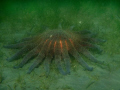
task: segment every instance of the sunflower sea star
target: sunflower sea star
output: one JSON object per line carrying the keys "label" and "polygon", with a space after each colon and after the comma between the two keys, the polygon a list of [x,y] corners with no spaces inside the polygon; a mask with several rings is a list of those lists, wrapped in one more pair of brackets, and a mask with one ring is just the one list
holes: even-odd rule
{"label": "sunflower sea star", "polygon": [[[96,45],[94,44],[102,40],[98,39],[96,39],[94,34],[87,30],[78,31],[74,31],[58,29],[56,30],[47,30],[43,33],[37,36],[30,38],[26,38],[19,43],[10,45],[3,46],[6,48],[15,49],[21,49],[11,57],[6,60],[11,61],[21,58],[19,57],[23,55],[26,53],[27,53],[24,57],[20,64],[18,66],[14,66],[14,68],[22,68],[32,57],[36,57],[36,58],[35,62],[31,65],[27,73],[31,73],[32,70],[44,61],[44,63],[45,69],[47,74],[49,74],[49,66],[52,60],[55,60],[55,63],[60,73],[64,75],[69,74],[70,74],[70,55],[71,55],[86,69],[92,72],[93,68],[89,66],[88,65],[83,59],[81,56],[81,54],[88,58],[92,61],[96,63],[99,62],[100,64],[100,61],[99,61],[90,53],[88,49],[92,47],[93,48],[95,48],[99,50],[101,49]],[[66,68],[65,71],[62,67],[62,65],[61,61],[64,62]]]}

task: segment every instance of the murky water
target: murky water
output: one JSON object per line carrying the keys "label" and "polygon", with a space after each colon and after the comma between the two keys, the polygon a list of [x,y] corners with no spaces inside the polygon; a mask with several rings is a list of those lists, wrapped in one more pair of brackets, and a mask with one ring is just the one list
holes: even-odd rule
{"label": "murky water", "polygon": [[[74,2],[71,0],[62,2],[52,1],[47,1],[42,2],[38,1],[8,1],[0,3],[0,40],[0,49],[1,47],[0,54],[0,90],[56,90],[97,90],[120,90],[120,37],[119,39],[120,33],[120,6],[119,2],[111,1],[93,1],[95,2],[88,1],[84,1]],[[100,61],[104,61],[104,64],[92,63],[86,58],[84,58],[87,63],[95,69],[92,71],[88,71],[83,68],[77,61],[72,58],[71,65],[71,74],[65,76],[60,74],[54,63],[54,61],[50,66],[50,74],[47,78],[45,75],[44,65],[42,64],[37,68],[30,74],[26,74],[29,67],[33,62],[33,59],[22,68],[18,69],[13,69],[13,65],[18,65],[22,59],[16,60],[12,62],[5,61],[7,58],[14,54],[18,50],[4,49],[3,45],[19,42],[23,38],[36,35],[45,31],[46,28],[53,29],[57,28],[61,22],[63,30],[75,25],[74,30],[89,30],[93,32],[98,33],[98,38],[102,38],[107,41],[99,46],[104,50],[100,55],[94,52],[92,54]]]}

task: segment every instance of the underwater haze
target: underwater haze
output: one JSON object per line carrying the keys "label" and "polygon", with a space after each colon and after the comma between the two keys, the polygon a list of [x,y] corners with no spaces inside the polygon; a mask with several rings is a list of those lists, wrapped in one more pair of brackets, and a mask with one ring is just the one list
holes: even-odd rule
{"label": "underwater haze", "polygon": [[[26,1],[23,0],[13,1],[8,0],[0,2],[0,90],[120,90],[120,2],[113,0],[98,0],[100,1],[94,0],[78,0],[76,3],[76,0],[67,0],[63,1],[51,0],[42,0],[44,1],[38,0],[31,1],[26,0]],[[60,74],[53,61],[50,65],[50,73],[46,78],[46,73],[44,69],[44,64],[42,64],[37,68],[36,68],[29,74],[26,73],[31,64],[35,61],[33,59],[22,68],[14,69],[13,66],[17,65],[21,62],[22,58],[11,62],[8,62],[6,59],[14,54],[18,50],[7,49],[2,46],[18,42],[25,37],[29,37],[37,35],[43,32],[47,29],[57,29],[61,23],[63,30],[74,26],[74,30],[89,30],[92,32],[97,33],[97,37],[107,41],[99,45],[103,51],[101,53],[91,52],[95,57],[98,61],[105,61],[102,64],[90,62],[87,58],[83,56],[84,60],[92,67],[93,67],[93,71],[85,70],[72,56],[71,65],[71,71],[70,75],[64,75]]]}

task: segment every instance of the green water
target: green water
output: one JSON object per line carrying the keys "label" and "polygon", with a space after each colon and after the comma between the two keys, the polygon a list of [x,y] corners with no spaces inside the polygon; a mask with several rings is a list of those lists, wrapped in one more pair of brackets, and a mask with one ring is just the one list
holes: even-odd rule
{"label": "green water", "polygon": [[[120,90],[120,34],[120,5],[118,1],[88,1],[78,1],[76,2],[71,0],[67,1],[58,1],[54,0],[50,1],[50,0],[41,1],[35,0],[37,1],[6,1],[0,3],[0,59],[0,90]],[[98,33],[98,37],[106,40],[106,42],[100,46],[103,50],[102,54],[92,53],[98,60],[105,61],[102,65],[90,62],[86,60],[87,63],[95,69],[90,72],[84,70],[82,66],[75,60],[71,63],[71,74],[65,76],[60,74],[53,63],[50,67],[51,68],[50,75],[46,78],[44,69],[44,65],[40,65],[40,67],[35,69],[31,74],[26,74],[28,67],[32,64],[34,60],[27,64],[23,68],[17,69],[11,68],[19,63],[20,63],[21,59],[17,60],[13,62],[6,62],[6,58],[14,54],[16,50],[7,49],[3,48],[3,44],[4,45],[17,42],[23,38],[35,35],[44,31],[46,27],[50,29],[56,29],[61,22],[63,29],[66,29],[74,25],[76,30],[90,30],[94,32]]]}

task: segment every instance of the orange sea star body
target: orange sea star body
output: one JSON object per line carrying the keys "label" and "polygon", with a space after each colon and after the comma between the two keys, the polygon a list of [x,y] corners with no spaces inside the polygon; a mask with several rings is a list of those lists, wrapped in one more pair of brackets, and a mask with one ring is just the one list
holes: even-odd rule
{"label": "orange sea star body", "polygon": [[[97,45],[93,44],[94,43],[98,42],[99,40],[94,37],[93,33],[87,30],[77,31],[72,31],[57,29],[59,30],[47,30],[43,33],[37,36],[31,38],[27,38],[22,41],[22,42],[15,44],[5,46],[3,47],[15,49],[21,49],[11,57],[6,60],[11,61],[18,59],[22,55],[25,53],[27,53],[24,57],[20,64],[19,65],[14,67],[15,68],[20,68],[24,66],[32,57],[36,57],[36,59],[34,63],[31,66],[28,71],[28,73],[32,73],[30,72],[41,63],[42,63],[43,60],[45,64],[45,69],[48,75],[49,71],[49,65],[51,62],[51,60],[55,60],[56,65],[61,74],[65,75],[70,73],[70,55],[71,55],[86,69],[90,71],[91,71],[94,69],[88,65],[83,59],[81,56],[81,54],[82,54],[88,58],[92,61],[94,62],[98,62],[94,56],[90,53],[88,49],[92,47],[95,48],[99,49]],[[62,60],[65,64],[66,68],[65,70],[63,69],[61,64]]]}

